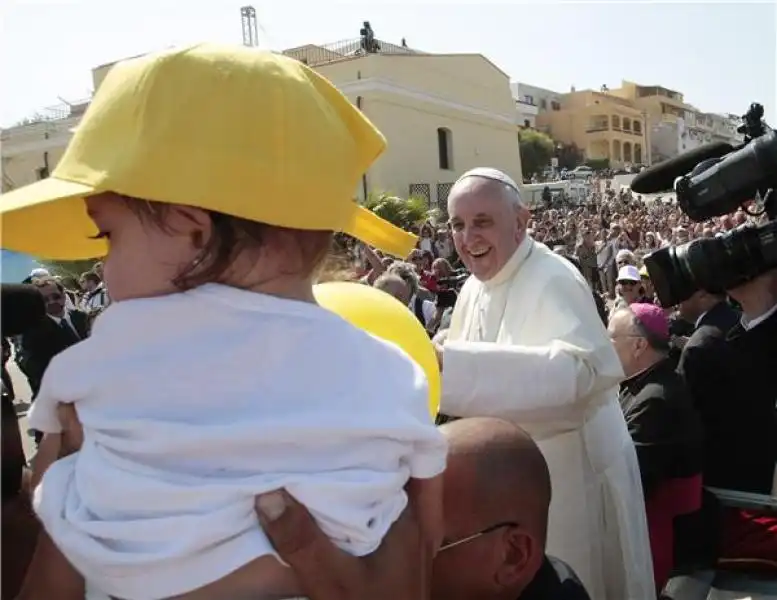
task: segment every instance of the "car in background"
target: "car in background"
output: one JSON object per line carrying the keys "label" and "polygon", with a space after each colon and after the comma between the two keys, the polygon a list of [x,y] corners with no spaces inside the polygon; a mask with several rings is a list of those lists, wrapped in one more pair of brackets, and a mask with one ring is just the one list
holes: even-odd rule
{"label": "car in background", "polygon": [[594,173],[593,169],[585,165],[581,165],[570,171],[566,172],[566,178],[574,180],[577,179],[587,180],[592,177]]}

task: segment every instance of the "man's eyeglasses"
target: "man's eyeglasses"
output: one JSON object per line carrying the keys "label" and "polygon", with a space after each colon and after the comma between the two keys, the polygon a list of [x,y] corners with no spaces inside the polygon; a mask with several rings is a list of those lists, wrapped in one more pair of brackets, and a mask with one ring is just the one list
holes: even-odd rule
{"label": "man's eyeglasses", "polygon": [[467,543],[488,534],[503,528],[511,528],[521,526],[515,522],[500,522],[484,529],[476,533],[451,542],[444,542],[438,551],[439,552]]}

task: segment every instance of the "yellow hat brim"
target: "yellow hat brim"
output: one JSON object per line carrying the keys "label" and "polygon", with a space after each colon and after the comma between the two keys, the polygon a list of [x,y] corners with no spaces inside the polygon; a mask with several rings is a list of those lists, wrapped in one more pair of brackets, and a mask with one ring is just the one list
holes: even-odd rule
{"label": "yellow hat brim", "polygon": [[3,248],[45,259],[60,260],[77,260],[101,257],[107,253],[107,244],[102,239],[92,239],[98,232],[94,224],[87,214],[84,198],[100,192],[91,186],[50,177],[38,182],[4,194],[0,198],[0,229],[2,233],[1,243]]}
{"label": "yellow hat brim", "polygon": [[352,219],[344,229],[344,232],[384,252],[400,258],[406,258],[415,247],[418,237],[388,222],[362,206],[356,205]]}
{"label": "yellow hat brim", "polygon": [[[2,247],[11,250],[44,259],[59,260],[79,260],[106,256],[107,246],[104,240],[92,238],[99,232],[87,214],[84,198],[102,191],[83,184],[51,177],[0,196],[0,225],[2,229]],[[343,231],[389,254],[403,258],[409,255],[417,241],[417,237],[387,222],[362,206],[355,205],[353,216]]]}

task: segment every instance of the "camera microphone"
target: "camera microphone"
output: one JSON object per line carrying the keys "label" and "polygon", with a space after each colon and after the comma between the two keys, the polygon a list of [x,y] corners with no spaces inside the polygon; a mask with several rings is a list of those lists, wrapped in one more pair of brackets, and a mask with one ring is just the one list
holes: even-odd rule
{"label": "camera microphone", "polygon": [[669,160],[650,167],[635,176],[630,185],[631,191],[641,194],[650,194],[673,190],[676,179],[685,175],[692,171],[697,164],[703,161],[721,157],[733,151],[734,147],[728,143],[720,142],[706,144]]}
{"label": "camera microphone", "polygon": [[46,309],[44,299],[38,288],[33,285],[15,284],[2,284],[0,302],[0,319],[2,323],[2,336],[13,336],[20,335],[37,326],[46,316]]}

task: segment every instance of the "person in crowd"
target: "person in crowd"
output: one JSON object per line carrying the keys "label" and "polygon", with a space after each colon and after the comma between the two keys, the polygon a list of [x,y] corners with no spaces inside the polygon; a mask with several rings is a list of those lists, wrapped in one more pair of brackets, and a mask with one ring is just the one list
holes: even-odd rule
{"label": "person in crowd", "polygon": [[626,307],[633,303],[638,302],[644,295],[644,290],[642,287],[642,279],[636,266],[629,265],[625,265],[619,268],[617,279],[616,288],[617,295],[614,305],[615,309]]}
{"label": "person in crowd", "polygon": [[637,264],[636,258],[634,254],[631,250],[626,249],[622,249],[617,252],[616,257],[616,268],[620,271],[623,267],[628,266],[636,266]]}
{"label": "person in crowd", "polygon": [[432,332],[436,332],[445,321],[449,322],[449,318],[458,296],[458,289],[462,283],[449,262],[443,258],[437,258],[432,265],[432,270],[438,283],[438,287],[435,297],[435,313],[431,324],[427,324],[427,329]]}
{"label": "person in crowd", "polygon": [[[251,512],[254,495],[284,486],[306,505],[343,550],[359,557],[374,554],[406,509],[418,517],[423,560],[429,560],[442,539],[442,480],[448,446],[428,415],[428,384],[421,368],[394,345],[375,338],[315,303],[315,273],[331,248],[334,231],[341,230],[398,254],[408,254],[416,238],[379,219],[351,199],[359,177],[385,148],[385,138],[331,83],[298,61],[273,53],[238,47],[206,44],[120,61],[107,75],[51,178],[10,193],[0,209],[7,231],[17,231],[16,244],[31,246],[19,227],[49,203],[71,227],[62,227],[59,242],[72,253],[99,254],[109,239],[105,276],[114,304],[102,314],[92,337],[52,361],[29,419],[31,426],[46,432],[46,460],[36,460],[37,512],[44,530],[20,598],[39,600],[83,600],[85,592],[123,598],[197,598],[294,597],[304,593],[292,571],[279,562]],[[42,246],[30,249],[43,254],[50,239],[35,238]],[[250,356],[257,366],[246,369],[240,355]],[[172,149],[195,149],[184,158]],[[266,191],[258,203],[254,189]],[[235,155],[259,158],[241,162]]]}
{"label": "person in crowd", "polygon": [[470,418],[448,423],[441,427],[449,443],[448,463],[443,477],[445,530],[443,544],[433,562],[431,592],[431,600],[589,600],[589,595],[571,568],[560,560],[545,554],[551,491],[550,475],[545,459],[534,441],[514,424],[494,418]]}
{"label": "person in crowd", "polygon": [[431,325],[434,319],[436,310],[434,302],[422,298],[414,292],[410,277],[403,278],[395,272],[391,271],[383,274],[376,280],[373,287],[382,290],[397,299],[410,309],[422,325],[426,328]]}
{"label": "person in crowd", "polygon": [[432,267],[434,257],[431,251],[425,250],[414,250],[407,261],[414,266],[421,286],[430,292],[435,293],[437,289],[436,279]]}
{"label": "person in crowd", "polygon": [[7,364],[12,356],[12,347],[10,342],[4,335],[1,339],[2,347],[2,367],[1,372],[2,393],[12,401],[15,400],[15,391],[12,379],[7,369]]}
{"label": "person in crowd", "polygon": [[639,270],[639,272],[643,293],[642,297],[644,302],[651,303],[656,303],[657,299],[654,287],[646,266],[643,265]]}
{"label": "person in crowd", "polygon": [[435,232],[430,222],[426,222],[419,227],[418,249],[423,253],[427,252],[431,254],[433,260],[435,249]]}
{"label": "person in crowd", "polygon": [[81,279],[81,285],[84,292],[80,306],[81,310],[90,316],[103,310],[108,305],[109,301],[106,289],[102,281],[95,271],[89,271],[82,274]]}
{"label": "person in crowd", "polygon": [[[774,376],[774,358],[777,354],[777,270],[773,270],[726,292],[742,307],[741,321],[726,333],[719,327],[701,325],[684,347],[678,369],[689,387],[705,430],[705,446],[704,479],[707,486],[767,496],[777,496],[777,417],[774,400],[777,389]],[[741,564],[770,562],[777,574],[777,518],[763,511],[731,509],[721,510],[721,558]]]}
{"label": "person in crowd", "polygon": [[528,211],[515,184],[505,173],[485,167],[466,172],[453,186],[448,201],[450,225],[457,252],[472,274],[460,293],[444,345],[437,348],[443,375],[441,412],[452,417],[495,416],[522,425],[538,443],[550,466],[553,490],[547,551],[567,562],[577,571],[592,597],[613,600],[651,598],[655,597],[646,520],[637,459],[617,398],[617,387],[623,376],[623,370],[591,299],[591,289],[573,265],[527,235]]}
{"label": "person in crowd", "polygon": [[393,275],[399,277],[406,285],[406,291],[398,296],[394,294],[397,298],[403,301],[425,327],[433,321],[435,310],[433,295],[427,290],[420,285],[420,281],[414,265],[405,262],[395,261],[387,268],[387,274]]}
{"label": "person in crowd", "polygon": [[675,370],[675,363],[670,357],[670,339],[668,319],[661,308],[653,304],[636,303],[613,312],[608,329],[626,376],[620,387],[619,401],[636,448],[646,506],[656,586],[660,591],[677,565],[674,546],[687,541],[675,539],[675,518],[700,511],[702,501],[702,426],[685,383]]}
{"label": "person in crowd", "polygon": [[594,234],[590,228],[587,227],[581,230],[580,242],[575,246],[575,254],[580,262],[583,275],[593,290],[598,292],[601,288],[601,284],[598,272]]}
{"label": "person in crowd", "polygon": [[741,320],[741,313],[733,308],[728,302],[725,293],[712,293],[701,290],[697,290],[692,296],[678,305],[678,312],[683,319],[694,326],[695,343],[703,344],[708,332],[704,327],[712,327],[724,335],[728,334]]}
{"label": "person in crowd", "polygon": [[61,283],[52,278],[36,278],[32,282],[39,289],[45,300],[47,313],[49,318],[43,321],[40,326],[24,334],[21,338],[21,347],[19,353],[20,368],[27,377],[34,399],[38,396],[44,375],[54,357],[71,346],[85,339],[89,333],[87,315],[80,310],[67,310],[65,306],[65,291]]}
{"label": "person in crowd", "polygon": [[438,229],[435,242],[435,253],[437,257],[450,261],[453,257],[453,248],[448,231],[445,229]]}

